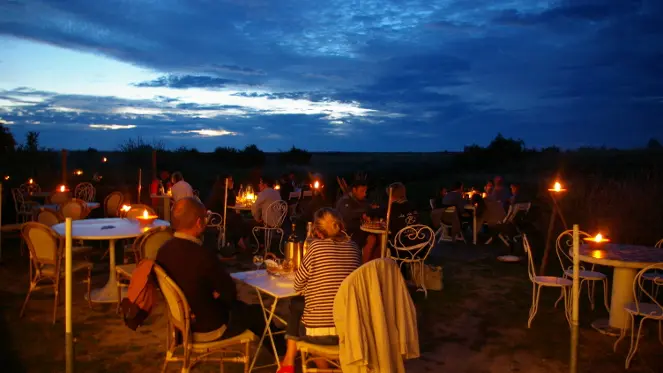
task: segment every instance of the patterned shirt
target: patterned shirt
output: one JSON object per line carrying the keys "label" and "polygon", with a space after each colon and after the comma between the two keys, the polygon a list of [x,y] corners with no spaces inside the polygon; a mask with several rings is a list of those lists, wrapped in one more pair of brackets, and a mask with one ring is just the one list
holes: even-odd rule
{"label": "patterned shirt", "polygon": [[354,241],[336,242],[330,239],[312,241],[304,258],[301,267],[297,270],[294,285],[295,290],[304,294],[305,300],[305,308],[302,321],[307,328],[325,328],[334,327],[333,314],[333,305],[336,294],[343,280],[351,273],[361,265],[361,252]]}

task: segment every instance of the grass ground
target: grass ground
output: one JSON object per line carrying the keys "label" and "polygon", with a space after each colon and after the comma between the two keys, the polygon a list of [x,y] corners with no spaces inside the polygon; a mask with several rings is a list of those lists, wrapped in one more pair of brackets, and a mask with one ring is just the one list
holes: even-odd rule
{"label": "grass ground", "polygon": [[[531,289],[525,264],[509,264],[497,262],[494,258],[500,248],[488,247],[457,246],[436,248],[433,260],[444,265],[444,291],[430,292],[426,300],[421,293],[413,293],[419,319],[421,358],[407,362],[407,372],[500,373],[506,372],[553,373],[568,371],[570,333],[562,310],[552,307],[559,293],[552,290],[543,293],[540,310],[531,329],[527,329],[527,318],[531,297]],[[27,289],[27,257],[19,256],[17,241],[5,239],[3,247],[5,261],[0,267],[0,292],[2,319],[0,327],[3,372],[64,372],[64,308],[60,308],[58,323],[51,325],[52,294],[47,291],[34,293],[24,318],[19,320],[18,314]],[[76,342],[76,372],[158,372],[163,361],[165,348],[165,318],[163,301],[159,303],[147,325],[134,332],[125,327],[115,312],[115,305],[95,305],[90,310],[83,298],[85,284],[75,280],[73,317]],[[607,316],[602,306],[591,312],[584,294],[581,300],[581,323],[579,357],[579,372],[623,372],[628,341],[624,341],[616,354],[611,350],[614,339],[595,332],[589,325],[594,319]],[[663,373],[663,347],[657,340],[653,322],[629,371],[635,373]],[[98,259],[93,280],[96,286],[101,286],[107,278],[107,268]],[[257,299],[251,288],[239,285],[241,299],[255,303]],[[251,269],[249,260],[229,265],[231,271]],[[219,371],[214,365],[201,365],[193,371]],[[240,372],[237,366],[228,365],[226,372]],[[179,371],[174,363],[168,372]],[[603,304],[599,293],[596,304]]]}

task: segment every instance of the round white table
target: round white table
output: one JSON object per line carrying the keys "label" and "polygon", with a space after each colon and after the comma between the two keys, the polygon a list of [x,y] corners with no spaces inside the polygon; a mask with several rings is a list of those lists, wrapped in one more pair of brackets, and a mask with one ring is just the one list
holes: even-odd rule
{"label": "round white table", "polygon": [[[93,210],[100,207],[100,203],[98,202],[85,202],[86,206],[88,210]],[[41,207],[51,209],[57,211],[61,208],[59,204],[44,204],[46,205],[37,206],[38,208]]]}
{"label": "round white table", "polygon": [[[115,268],[116,264],[115,251],[115,244],[116,240],[134,238],[140,235],[151,228],[159,226],[169,226],[168,222],[161,220],[156,220],[149,226],[142,227],[138,222],[132,220],[119,218],[105,218],[101,219],[94,219],[76,220],[72,222],[72,239],[81,240],[109,240],[109,278],[105,286],[99,289],[92,290],[91,295],[91,301],[101,303],[113,303],[117,301],[117,290]],[[65,237],[65,223],[60,223],[51,227],[60,235]]]}
{"label": "round white table", "polygon": [[[634,302],[633,283],[638,270],[653,264],[663,262],[663,249],[651,247],[623,244],[593,243],[579,246],[579,259],[584,262],[614,267],[609,320],[598,320],[592,323],[593,327],[601,333],[614,336],[619,336],[622,329],[630,329],[630,324],[624,306],[629,303]],[[574,256],[572,248],[569,255]]]}
{"label": "round white table", "polygon": [[227,206],[228,209],[232,209],[238,211],[251,211],[251,206],[243,205],[235,205],[231,206]]}

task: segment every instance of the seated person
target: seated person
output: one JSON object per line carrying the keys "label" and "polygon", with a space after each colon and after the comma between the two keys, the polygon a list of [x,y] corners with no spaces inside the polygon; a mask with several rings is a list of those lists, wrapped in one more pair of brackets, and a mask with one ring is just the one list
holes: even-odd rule
{"label": "seated person", "polygon": [[[224,199],[227,207],[236,205],[236,194],[234,190],[234,179],[229,175],[217,176],[215,183],[213,185],[212,190],[205,204],[206,208],[211,211],[218,213],[223,217]],[[246,247],[243,237],[238,232],[244,231],[244,223],[238,211],[233,209],[227,208],[225,219],[226,219],[227,242],[232,242],[244,250]],[[226,191],[226,177],[228,180],[228,188]]]}
{"label": "seated person", "polygon": [[439,190],[439,192],[437,197],[433,199],[432,208],[433,209],[438,209],[443,207],[444,206],[444,202],[443,201],[448,192],[447,188],[442,186]]}
{"label": "seated person", "polygon": [[[295,360],[297,352],[296,345],[296,340],[303,340],[313,344],[328,345],[338,345],[338,339],[333,318],[333,309],[334,299],[343,280],[351,273],[361,265],[361,259],[360,252],[357,246],[345,232],[342,217],[337,211],[330,208],[322,208],[315,213],[313,233],[313,239],[303,259],[301,267],[297,270],[294,285],[295,290],[304,294],[291,300],[290,313],[286,335],[287,340],[287,350],[278,373],[293,373]],[[315,362],[319,369],[328,369],[325,361],[321,360]]]}
{"label": "seated person", "polygon": [[486,183],[485,187],[484,185],[484,192],[486,197],[490,196],[491,195],[494,188],[494,185],[492,180],[488,180]]}
{"label": "seated person", "polygon": [[190,197],[194,197],[194,194],[192,186],[184,180],[182,173],[176,172],[172,174],[171,180],[172,182],[171,192],[173,201],[176,202],[184,198]]}
{"label": "seated person", "polygon": [[[233,280],[213,252],[202,247],[202,243],[198,237],[203,233],[206,227],[206,209],[202,204],[192,197],[180,199],[173,207],[172,224],[175,231],[174,237],[163,245],[157,254],[156,261],[183,292],[195,317],[191,323],[191,328],[194,333],[202,333],[195,336],[198,341],[210,341],[229,338],[240,334],[248,329],[258,336],[265,331],[265,320],[260,306],[245,304],[237,299],[237,291]],[[285,341],[277,339],[277,345],[283,351]],[[272,352],[271,345],[267,343],[267,350]]]}
{"label": "seated person", "polygon": [[273,179],[266,177],[261,177],[259,184],[259,192],[256,201],[251,207],[251,212],[255,222],[263,224],[266,218],[268,223],[272,223],[274,218],[272,216],[268,216],[268,209],[273,202],[281,200],[280,193],[276,190],[274,188],[275,183]]}
{"label": "seated person", "polygon": [[283,174],[279,181],[280,191],[279,189],[280,195],[282,200],[289,202],[290,197],[290,193],[295,191],[293,184],[290,181],[287,174]]}
{"label": "seated person", "polygon": [[346,231],[361,248],[365,243],[367,234],[360,229],[362,218],[369,210],[369,206],[366,200],[367,190],[367,183],[363,181],[356,181],[352,184],[350,192],[339,199],[336,205],[336,210],[341,214]]}
{"label": "seated person", "polygon": [[494,188],[491,193],[487,198],[492,201],[496,201],[502,203],[503,208],[507,211],[510,197],[510,193],[504,185],[503,178],[500,176],[496,176],[494,179]]}
{"label": "seated person", "polygon": [[439,228],[441,219],[444,211],[444,205],[443,201],[448,191],[446,187],[441,187],[438,196],[432,200],[431,205],[432,212],[431,210],[431,218],[432,224],[434,228]]}
{"label": "seated person", "polygon": [[509,200],[511,205],[519,203],[523,203],[530,202],[522,195],[521,190],[521,188],[519,184],[512,183],[510,186],[511,194],[511,196]]}

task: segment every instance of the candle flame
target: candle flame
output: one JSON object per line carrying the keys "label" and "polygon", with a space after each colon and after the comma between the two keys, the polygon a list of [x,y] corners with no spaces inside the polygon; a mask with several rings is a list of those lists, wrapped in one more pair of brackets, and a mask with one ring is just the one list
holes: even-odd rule
{"label": "candle flame", "polygon": [[314,188],[317,189],[321,186],[320,185],[319,181],[316,180],[314,183]]}
{"label": "candle flame", "polygon": [[103,157],[102,160],[103,163],[106,163],[108,159],[105,157]]}
{"label": "candle flame", "polygon": [[128,205],[123,205],[121,209],[121,210],[126,212],[130,211],[131,207]]}
{"label": "candle flame", "polygon": [[4,177],[4,180],[9,180],[10,179],[10,175],[9,177],[8,175]]}
{"label": "candle flame", "polygon": [[148,211],[145,209],[143,213],[143,217],[144,219],[148,219],[149,217]]}
{"label": "candle flame", "polygon": [[559,182],[555,182],[554,187],[554,191],[559,192],[560,192],[562,188],[561,189],[561,184]]}
{"label": "candle flame", "polygon": [[64,192],[66,191],[66,187],[63,185],[61,185],[59,189],[61,191],[59,192]]}
{"label": "candle flame", "polygon": [[33,182],[34,182],[32,178],[30,178],[28,182],[29,184],[33,184]]}
{"label": "candle flame", "polygon": [[603,241],[603,237],[602,234],[598,233],[594,238],[595,243],[596,242],[599,242]]}
{"label": "candle flame", "polygon": [[75,173],[75,175],[79,175],[79,176],[83,174],[83,171],[81,170],[77,170],[73,173]]}
{"label": "candle flame", "polygon": [[280,190],[281,188],[280,184],[276,184],[274,188],[276,190]]}

